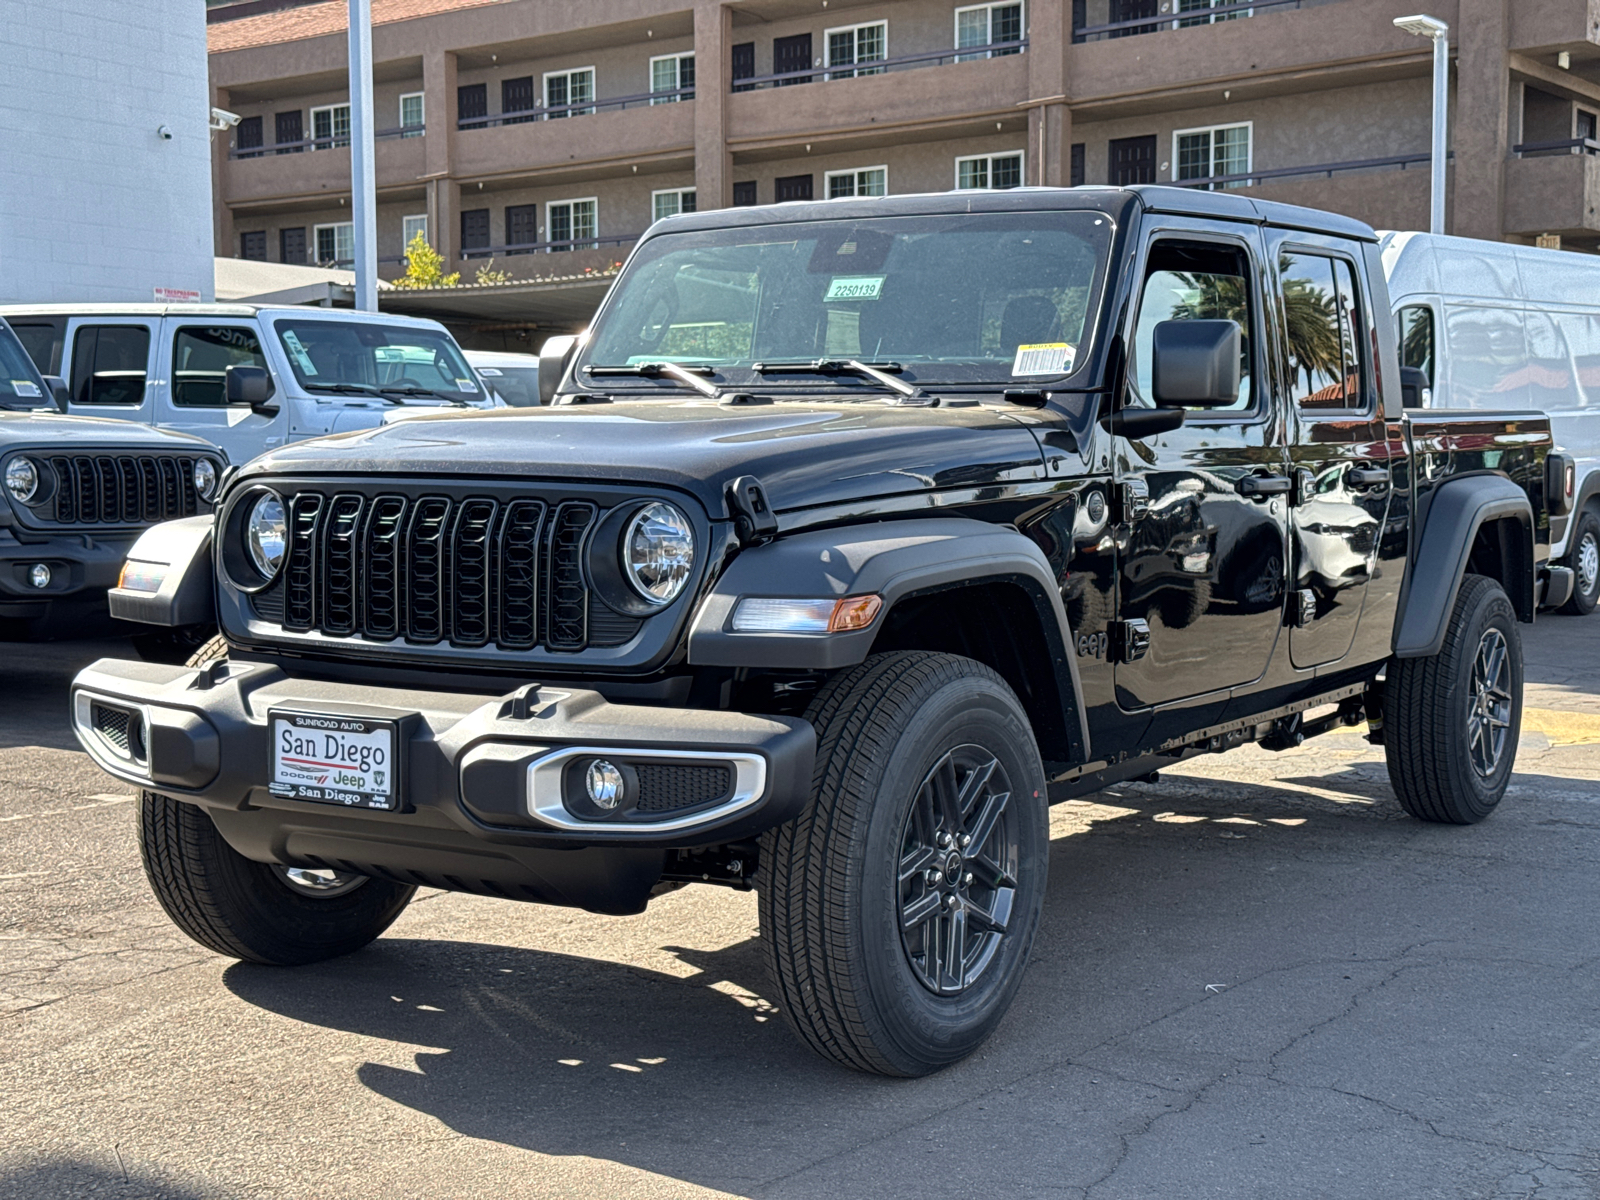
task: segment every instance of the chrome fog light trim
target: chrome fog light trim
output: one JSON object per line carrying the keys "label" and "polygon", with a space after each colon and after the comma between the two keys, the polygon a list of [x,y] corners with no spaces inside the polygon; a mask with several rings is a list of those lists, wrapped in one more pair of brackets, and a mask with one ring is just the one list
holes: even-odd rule
{"label": "chrome fog light trim", "polygon": [[[557,829],[613,836],[623,833],[646,834],[669,833],[715,823],[759,803],[766,795],[767,761],[759,754],[711,749],[690,751],[632,747],[569,746],[548,753],[529,765],[527,803],[529,815]],[[579,819],[566,807],[563,798],[563,776],[565,765],[575,758],[592,757],[609,762],[670,762],[687,760],[722,763],[734,769],[734,783],[731,797],[716,807],[662,820],[602,821]]]}

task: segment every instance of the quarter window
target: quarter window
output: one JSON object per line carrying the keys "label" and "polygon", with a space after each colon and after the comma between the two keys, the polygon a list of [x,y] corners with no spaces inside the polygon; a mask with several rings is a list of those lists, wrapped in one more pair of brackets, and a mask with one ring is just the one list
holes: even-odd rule
{"label": "quarter window", "polygon": [[1020,152],[1013,153],[962,157],[956,159],[956,188],[961,189],[1007,189],[1021,186],[1023,179],[1024,155]]}
{"label": "quarter window", "polygon": [[80,326],[75,335],[72,363],[71,395],[77,404],[140,405],[144,396],[151,333],[147,327],[131,325]]}
{"label": "quarter window", "polygon": [[[1247,123],[1203,129],[1180,130],[1174,133],[1174,180],[1209,180],[1225,176],[1244,175],[1250,171],[1252,160],[1252,125]],[[1207,189],[1247,187],[1249,181],[1241,179],[1219,184],[1209,183],[1201,185]]]}
{"label": "quarter window", "polygon": [[1398,318],[1401,366],[1421,369],[1425,374],[1430,387],[1434,386],[1435,340],[1435,327],[1433,311],[1428,305],[1405,306],[1399,311]]}
{"label": "quarter window", "polygon": [[187,326],[179,329],[174,336],[171,387],[173,404],[184,407],[218,407],[226,405],[225,372],[230,365],[267,366],[257,334],[247,327],[217,326]]}
{"label": "quarter window", "polygon": [[842,70],[837,68],[881,60],[886,57],[887,23],[881,21],[852,27],[836,28],[825,31],[828,73],[826,79],[842,79],[860,75],[883,73],[884,67],[859,67]]}
{"label": "quarter window", "polygon": [[[956,47],[961,48],[1020,42],[1023,36],[1023,6],[1019,2],[986,4],[957,8],[955,12]],[[958,56],[958,61],[1015,54],[1020,53],[1020,47],[1012,47],[983,53]]]}
{"label": "quarter window", "polygon": [[[695,58],[692,52],[650,58],[651,93],[670,93],[693,88],[695,81]],[[671,103],[683,99],[693,99],[693,91],[683,95],[665,95],[652,98],[651,104]]]}
{"label": "quarter window", "polygon": [[887,194],[887,166],[877,166],[869,168],[830,172],[826,172],[827,198],[832,199],[865,196],[883,196]]}
{"label": "quarter window", "polygon": [[1291,398],[1305,410],[1343,410],[1365,408],[1360,309],[1351,267],[1346,261],[1308,253],[1286,252],[1280,255],[1279,266]]}
{"label": "quarter window", "polygon": [[350,146],[350,105],[343,104],[311,108],[313,151]]}

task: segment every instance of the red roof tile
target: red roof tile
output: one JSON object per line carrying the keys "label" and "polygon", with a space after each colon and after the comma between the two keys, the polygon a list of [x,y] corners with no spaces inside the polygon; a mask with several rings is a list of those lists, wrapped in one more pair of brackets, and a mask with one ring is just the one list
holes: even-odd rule
{"label": "red roof tile", "polygon": [[[347,25],[348,4],[344,0],[331,0],[327,3],[314,4],[208,25],[208,51],[215,53],[288,42],[344,32]],[[498,0],[372,0],[372,21],[375,26],[467,8],[502,2]]]}

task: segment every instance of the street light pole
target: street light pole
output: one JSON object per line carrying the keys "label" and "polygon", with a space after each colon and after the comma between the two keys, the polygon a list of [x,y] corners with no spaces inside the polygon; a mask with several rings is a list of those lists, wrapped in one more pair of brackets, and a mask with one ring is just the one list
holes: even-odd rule
{"label": "street light pole", "polygon": [[1433,64],[1430,233],[1442,235],[1445,231],[1445,209],[1447,150],[1448,74],[1449,25],[1434,17],[1421,14],[1393,19],[1394,26],[1413,34],[1432,40]]}
{"label": "street light pole", "polygon": [[348,0],[348,63],[351,125],[350,136],[354,265],[355,269],[355,308],[359,311],[377,312],[376,213],[370,0]]}

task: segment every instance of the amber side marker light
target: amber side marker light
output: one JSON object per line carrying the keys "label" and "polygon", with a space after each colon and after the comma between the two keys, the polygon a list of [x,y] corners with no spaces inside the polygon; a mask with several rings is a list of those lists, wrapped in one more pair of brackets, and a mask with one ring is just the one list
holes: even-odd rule
{"label": "amber side marker light", "polygon": [[835,599],[744,597],[736,606],[730,625],[732,632],[829,633],[857,631],[870,626],[882,607],[882,596],[873,594]]}
{"label": "amber side marker light", "polygon": [[131,560],[125,560],[120,573],[118,584],[118,589],[145,592],[159,592],[169,565]]}

